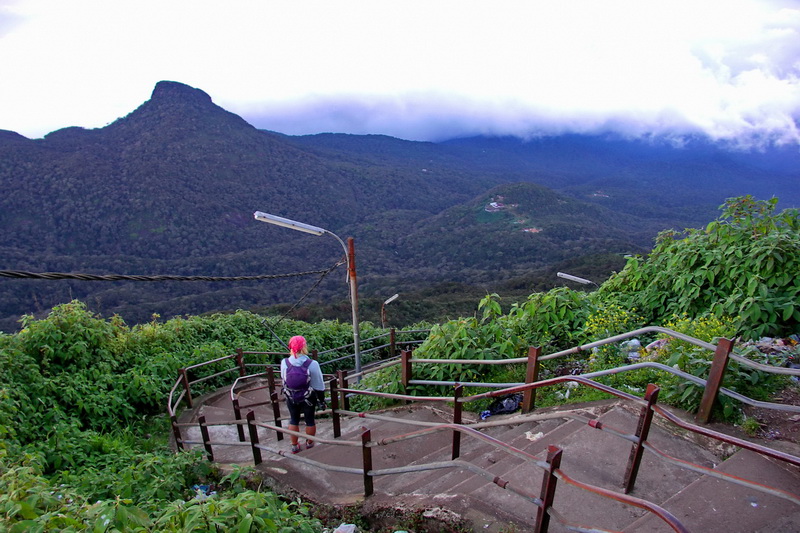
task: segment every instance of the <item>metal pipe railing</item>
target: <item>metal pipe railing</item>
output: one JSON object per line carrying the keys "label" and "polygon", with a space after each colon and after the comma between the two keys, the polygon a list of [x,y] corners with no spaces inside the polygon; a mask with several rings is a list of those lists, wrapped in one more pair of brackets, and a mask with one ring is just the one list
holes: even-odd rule
{"label": "metal pipe railing", "polygon": [[[622,373],[644,368],[658,369],[682,378],[704,388],[707,384],[707,380],[661,363],[651,362],[641,362],[614,368],[580,374],[583,378],[593,378]],[[720,393],[750,406],[769,409],[800,413],[800,406],[755,400],[732,390],[722,387]],[[457,384],[469,387],[490,388],[497,388],[501,385],[511,388],[526,385],[522,383],[508,383],[504,384],[496,383],[451,381],[417,380],[410,380],[409,384],[420,385],[452,386]],[[411,362],[420,361],[411,358]]]}
{"label": "metal pipe railing", "polygon": [[[470,401],[527,391],[567,382],[574,382],[591,387],[619,398],[631,401],[643,406],[642,417],[649,413],[655,413],[685,429],[748,449],[758,453],[800,466],[800,458],[723,434],[683,421],[659,406],[654,405],[654,401],[646,402],[636,396],[612,388],[594,381],[590,378],[630,371],[642,368],[654,368],[671,373],[698,385],[706,385],[708,381],[659,363],[651,362],[645,362],[576,376],[562,376],[532,383],[512,384],[498,384],[511,386],[497,390],[466,397],[444,398],[436,396],[415,396],[407,394],[392,394],[342,387],[337,391],[344,399],[348,395],[358,395],[375,396],[400,401],[453,402],[456,407]],[[719,347],[667,329],[658,327],[647,327],[538,358],[539,361],[576,353],[599,346],[616,342],[646,333],[656,332],[666,334],[706,349],[721,351]],[[459,436],[463,432],[474,431],[481,435],[477,428],[479,424],[475,424],[468,427],[461,424],[449,424],[421,423],[431,425],[422,430],[408,434],[383,439],[374,443],[369,442],[368,430],[362,437],[362,443],[352,443],[351,445],[363,447],[365,457],[370,446],[393,444],[435,431],[448,430]],[[197,364],[182,370],[182,374],[170,391],[168,408],[172,417],[180,402],[185,396],[191,401],[189,385],[218,377],[236,369],[232,368],[194,381],[189,381],[186,374],[187,370],[222,361],[233,356],[226,356],[204,363]],[[609,428],[601,428],[601,423],[593,427],[609,431],[619,437],[629,441],[640,450],[650,451],[663,460],[677,464],[685,462],[669,456],[658,450],[647,442],[646,429],[642,434],[628,435]],[[404,356],[403,364],[419,363],[450,364],[501,364],[530,363],[531,358],[518,358],[492,361],[487,360],[417,359]],[[800,407],[756,401],[721,387],[720,392],[750,405],[777,408],[793,412],[800,412]],[[372,470],[371,465],[362,469],[353,469],[352,473],[363,473],[365,480],[365,492],[371,493],[371,476],[401,473],[396,469],[387,469],[383,471]],[[731,353],[730,357],[736,360],[742,359],[743,363],[762,371],[778,371],[772,373],[783,374],[800,374],[800,370],[792,369],[781,369],[753,362]],[[369,373],[398,364],[400,360],[378,363],[374,367],[349,376],[340,372],[340,380],[354,379]],[[668,512],[662,516],[654,504],[642,500],[643,504],[650,512],[654,512],[676,531],[684,531],[679,522],[673,523]],[[291,432],[277,425],[255,424],[252,410],[248,415],[247,423],[251,428],[251,437],[256,426],[276,431],[280,435]],[[379,420],[386,419],[397,422],[395,418],[349,411],[345,409],[333,409],[335,416],[342,414]],[[487,386],[488,384],[417,380],[408,380],[412,384],[427,384],[469,386]],[[762,485],[766,488],[767,493],[780,496],[794,503],[800,504],[800,498],[792,494]],[[557,468],[548,467],[552,476],[570,484],[577,483]],[[205,434],[202,442],[190,441],[180,441],[179,446],[186,444],[203,444],[211,455],[211,447],[214,443]],[[186,389],[173,404],[174,394],[182,382]],[[619,500],[631,497],[610,491],[607,497]],[[725,474],[714,476],[737,483],[739,478]],[[759,491],[759,484],[745,480],[740,483]],[[255,452],[259,447],[271,451],[258,443],[257,439],[250,444]],[[235,381],[231,391],[231,396],[238,382],[255,375],[241,377]],[[179,440],[179,425],[173,421],[173,429],[178,431],[175,440]],[[688,463],[689,469],[704,469],[705,467]],[[607,489],[599,489],[596,493],[600,495]],[[492,422],[480,424],[486,428]],[[453,442],[454,450],[457,445],[455,436]],[[633,497],[628,503],[635,505]],[[374,349],[386,348],[385,344]],[[207,431],[207,427],[201,427],[201,431]],[[239,350],[237,354],[249,353]],[[412,469],[418,469],[420,465],[415,465]],[[636,474],[634,470],[632,475],[634,480]],[[244,424],[238,420],[235,424]],[[510,424],[507,419],[503,424]],[[455,450],[453,461],[457,456]],[[298,436],[307,436],[299,433]]]}
{"label": "metal pipe railing", "polygon": [[[545,467],[535,457],[482,433],[475,428],[457,424],[434,424],[429,427],[410,433],[382,439],[374,442],[367,441],[363,446],[384,446],[398,443],[438,431],[455,431],[467,434],[488,443],[494,447],[500,448],[514,456],[520,457],[540,467]],[[668,511],[651,502],[612,491],[574,480],[560,469],[552,469],[552,475],[559,480],[604,497],[639,507],[655,514],[675,531],[687,531]],[[444,468],[444,463],[431,463],[427,465],[417,465],[380,470],[374,470],[370,467],[363,475],[370,477],[404,473],[436,468]],[[641,399],[596,383],[586,383],[592,380],[577,376],[564,376],[545,381],[550,384],[566,381],[574,381],[613,393],[616,397],[633,399],[639,403],[643,403]],[[333,467],[302,458],[290,456],[257,443],[252,443],[253,447],[287,456],[324,469],[355,474],[361,474],[363,469],[343,467]],[[294,432],[268,424],[248,422],[252,425],[275,431],[307,437],[304,433]],[[397,418],[368,414],[347,412],[339,414],[351,414],[378,420],[385,419],[397,422]],[[359,442],[325,439],[314,439],[333,444],[357,447]],[[459,461],[452,463],[486,477],[487,473],[478,472],[479,467]],[[506,482],[494,476],[493,481],[503,488],[520,494]],[[782,495],[790,501],[798,503],[800,499],[788,493]],[[409,399],[407,395],[385,395],[399,399]],[[529,495],[519,494],[538,504],[540,501]],[[618,432],[627,440],[633,442],[638,439]],[[644,440],[643,445],[649,452],[655,449]],[[206,446],[217,444],[207,439],[200,443]],[[773,491],[779,490],[768,487],[768,493],[779,495]],[[758,485],[750,482],[749,486],[758,490]],[[430,398],[410,397],[418,401]],[[538,382],[534,386],[543,386],[546,382]],[[431,424],[423,422],[415,422],[416,425]],[[474,395],[473,400],[483,395]],[[252,412],[247,416],[251,420]],[[507,419],[503,424],[510,424]],[[531,417],[521,417],[521,419],[528,419]],[[443,400],[449,400],[449,398],[439,398]],[[613,432],[612,428],[604,428]]]}

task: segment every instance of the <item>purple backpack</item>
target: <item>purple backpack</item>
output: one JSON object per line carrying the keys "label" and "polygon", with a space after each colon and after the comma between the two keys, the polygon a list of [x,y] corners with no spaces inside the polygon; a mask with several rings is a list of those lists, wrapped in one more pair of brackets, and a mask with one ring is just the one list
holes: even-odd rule
{"label": "purple backpack", "polygon": [[285,377],[283,385],[283,391],[286,398],[294,403],[301,403],[307,399],[311,393],[310,383],[311,379],[310,374],[308,369],[313,360],[309,358],[301,365],[293,365],[288,358],[285,361],[286,368]]}

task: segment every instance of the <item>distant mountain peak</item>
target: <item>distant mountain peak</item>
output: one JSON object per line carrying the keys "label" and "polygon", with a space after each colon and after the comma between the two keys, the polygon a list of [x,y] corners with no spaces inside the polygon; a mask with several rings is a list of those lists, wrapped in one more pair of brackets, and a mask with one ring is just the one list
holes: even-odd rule
{"label": "distant mountain peak", "polygon": [[177,101],[184,102],[191,102],[204,105],[212,104],[212,100],[210,96],[203,91],[175,81],[161,81],[156,84],[151,96],[151,101],[159,103],[173,103]]}
{"label": "distant mountain peak", "polygon": [[204,91],[179,82],[165,80],[157,82],[150,98],[131,113],[110,125],[111,130],[124,135],[139,135],[149,132],[148,137],[153,138],[151,133],[157,131],[166,138],[182,137],[190,133],[197,133],[203,131],[229,137],[236,130],[246,131],[250,134],[258,131],[239,116],[225,110],[213,102],[211,96]]}

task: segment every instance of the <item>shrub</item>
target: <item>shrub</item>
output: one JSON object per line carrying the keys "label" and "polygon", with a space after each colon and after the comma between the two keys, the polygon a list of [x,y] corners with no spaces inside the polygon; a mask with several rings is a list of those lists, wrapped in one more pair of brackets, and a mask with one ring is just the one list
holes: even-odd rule
{"label": "shrub", "polygon": [[[767,374],[741,364],[731,359],[728,364],[723,382],[724,387],[758,400],[767,400],[776,389],[785,384],[785,379],[778,376]],[[670,338],[669,342],[660,351],[658,358],[660,362],[697,377],[707,379],[714,353],[706,349],[681,340]],[[710,316],[700,317],[691,319],[684,315],[666,324],[668,328],[710,343],[716,343],[720,337],[730,338],[734,331],[737,319]],[[705,388],[677,376],[671,375],[662,380],[662,400],[690,411],[697,411]],[[721,394],[718,398],[722,416],[725,420],[736,421],[740,417],[741,407],[731,398]]]}
{"label": "shrub", "polygon": [[[613,336],[640,328],[645,324],[644,318],[636,314],[635,308],[630,311],[624,309],[618,305],[612,303],[607,305],[599,305],[589,316],[585,323],[583,330],[584,334],[589,341],[596,341],[606,339]],[[590,358],[589,367],[591,371],[618,366],[625,364],[628,356],[627,351],[621,349],[619,345],[605,344],[594,349]]]}
{"label": "shrub", "polygon": [[795,333],[800,325],[800,309],[796,304],[800,296],[800,242],[800,215],[796,208],[775,213],[777,198],[762,202],[746,196],[730,199],[723,205],[721,217],[702,230],[688,228],[684,235],[674,231],[661,232],[654,249],[646,258],[631,258],[622,271],[601,286],[600,296],[628,308],[637,307],[649,323],[661,322],[674,315],[698,316],[708,314],[739,317],[734,327],[738,334],[746,338]]}

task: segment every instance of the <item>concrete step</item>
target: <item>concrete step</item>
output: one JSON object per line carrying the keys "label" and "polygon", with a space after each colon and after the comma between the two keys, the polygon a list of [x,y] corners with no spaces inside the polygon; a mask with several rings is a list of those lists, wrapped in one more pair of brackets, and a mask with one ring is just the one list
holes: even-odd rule
{"label": "concrete step", "polygon": [[[722,531],[726,533],[783,532],[800,532],[800,505],[776,496],[762,493],[753,489],[708,476],[703,476],[668,498],[662,505],[668,510],[691,531]],[[746,450],[741,449],[717,466],[716,470],[796,494],[800,493],[800,469]],[[657,533],[672,531],[660,521],[651,516],[644,516],[627,527],[625,531],[630,533],[642,531]]]}
{"label": "concrete step", "polygon": [[[490,483],[484,478],[466,469],[453,468],[394,476],[396,481],[381,487],[382,492],[370,497],[374,505],[387,504],[423,508],[442,508],[467,518],[475,525],[475,531],[497,532],[509,531],[509,524],[515,524],[515,531],[527,531],[537,510],[533,503]],[[474,464],[485,460],[486,456],[495,452],[496,448],[482,440],[462,435],[462,442],[460,459]],[[519,437],[521,425],[485,428],[481,431],[505,443]],[[467,493],[457,490],[462,482],[478,478],[477,484],[485,486],[487,492],[494,492],[496,498],[502,499],[503,504],[499,506],[483,494]],[[448,460],[451,456],[451,437],[446,444],[436,452],[437,457],[423,456],[414,463],[422,464],[439,460]],[[564,420],[555,419],[528,423],[527,427],[538,431],[558,428]]]}
{"label": "concrete step", "polygon": [[[426,471],[409,475],[397,480],[396,484],[392,488],[392,493],[397,494],[411,493],[426,494],[440,494],[448,491],[442,491],[441,487],[451,488],[465,479],[474,475],[470,471],[459,468],[450,468],[442,470]],[[460,460],[474,463],[476,459],[490,452],[491,446],[478,439],[462,434]],[[452,432],[447,432],[449,437],[442,447],[416,459],[413,464],[417,465],[448,460],[452,458]],[[504,441],[516,434],[517,429],[509,426],[486,428],[482,432],[499,440]]]}
{"label": "concrete step", "polygon": [[[503,530],[529,531],[536,517],[535,504],[465,469],[455,468],[373,477],[374,494],[365,500],[361,447],[322,442],[296,455],[289,454],[289,438],[277,442],[274,431],[259,429],[259,440],[268,450],[262,451],[263,462],[258,467],[271,489],[287,494],[296,494],[311,501],[335,505],[360,503],[368,507],[435,509],[470,519],[476,530],[497,533]],[[800,531],[800,506],[775,496],[767,496],[671,465],[646,450],[632,496],[664,506],[692,531],[758,532],[777,531]],[[632,443],[576,420],[566,419],[566,414],[553,409],[535,411],[535,415],[558,417],[553,419],[528,420],[522,425],[512,425],[515,414],[489,419],[509,423],[482,429],[484,433],[543,460],[550,444],[563,449],[561,470],[573,479],[621,493]],[[365,427],[371,430],[373,471],[450,460],[453,431],[444,430],[396,442],[384,442],[397,436],[413,433],[423,429],[397,420],[342,417],[342,437],[336,441],[360,442]],[[714,467],[796,493],[800,492],[800,473],[769,460],[759,460],[740,452],[724,462],[714,453],[674,431],[653,424],[648,441],[666,454],[710,468]],[[663,522],[642,510],[574,487],[559,480],[553,507],[572,525],[630,532],[670,531]],[[461,458],[488,471],[534,497],[539,495],[543,474],[542,470],[479,439],[461,436]],[[595,407],[575,408],[577,412],[625,434],[634,434],[638,421],[639,409],[608,401]],[[253,465],[250,443],[239,445],[235,426],[210,426],[211,441],[231,444],[214,446],[215,460],[225,466],[235,463]],[[452,413],[438,405],[414,405],[382,410],[382,416],[448,424]],[[218,396],[213,404],[196,409],[192,416],[204,414],[209,422],[233,420],[230,404]],[[331,418],[318,418],[317,436],[334,442]],[[303,460],[360,470],[351,473],[325,471]],[[186,429],[187,440],[201,440],[198,426]],[[549,529],[553,533],[569,530],[553,518]],[[271,409],[263,421],[270,423]]]}
{"label": "concrete step", "polygon": [[[474,507],[479,505],[507,524],[513,524],[517,531],[525,531],[535,522],[537,507],[530,501],[511,490],[502,488],[484,477],[467,471],[459,483],[457,478],[445,479],[426,488],[426,492],[434,493],[438,490],[457,496],[469,502]],[[480,457],[474,457],[469,461],[483,468],[507,483],[509,487],[534,497],[539,496],[542,481],[543,471],[536,466],[497,448],[484,445],[484,454]],[[535,455],[539,450],[546,449],[549,444],[556,443],[579,429],[581,424],[572,420],[557,419],[546,421],[542,424],[516,426],[510,433],[505,441],[516,448]],[[556,528],[550,528],[554,532],[561,531]],[[448,487],[447,483],[455,483]]]}
{"label": "concrete step", "polygon": [[[274,476],[278,482],[286,484],[303,493],[333,495],[337,503],[363,499],[364,483],[362,474],[322,471],[316,467],[289,460],[284,472]],[[371,447],[373,469],[378,470],[408,465],[411,460],[427,454],[429,450],[438,450],[450,445],[452,432],[440,431],[385,446],[379,445]],[[371,431],[371,442],[378,443],[383,439],[414,432],[422,428],[398,421],[386,421],[363,418],[344,418],[342,422],[342,434],[339,441],[361,442],[361,436],[365,427]],[[363,456],[361,447],[342,446],[331,443],[320,443],[294,456],[300,460],[308,459],[335,466],[362,468]],[[400,416],[409,419],[440,424],[446,422],[436,410],[421,408],[399,408],[378,413],[384,416]],[[372,480],[376,491],[385,491],[384,486],[396,482],[397,476],[378,476]],[[318,423],[318,435],[332,439],[332,425],[328,422]],[[262,468],[270,468],[270,463]],[[284,447],[288,448],[288,440]]]}
{"label": "concrete step", "polygon": [[[501,530],[509,524],[515,524],[518,531],[525,531],[535,518],[536,508],[533,503],[488,481],[483,477],[468,470],[455,468],[410,474],[394,477],[398,481],[380,487],[383,492],[378,498],[391,497],[404,502],[415,501],[429,506],[439,504],[448,509],[457,510],[462,516],[471,515],[473,522],[481,522],[487,531]],[[522,425],[508,425],[483,429],[482,432],[502,442],[512,443],[535,452],[577,430],[582,424],[560,418],[533,421]],[[505,473],[511,470],[519,470],[523,460],[515,458],[482,440],[463,435],[461,460],[477,465],[490,471]],[[523,465],[523,469],[533,473],[530,482],[519,488],[537,497],[542,477],[541,470],[531,465]],[[425,456],[413,462],[417,464],[449,459],[451,455],[451,443],[449,439],[443,448],[436,451],[437,457]]]}
{"label": "concrete step", "polygon": [[[631,446],[629,442],[610,434],[582,424],[578,429],[555,442],[550,442],[563,450],[561,469],[573,479],[621,493]],[[580,489],[559,481],[553,506],[568,522],[615,530],[621,529],[643,514],[643,510]],[[699,476],[645,456],[642,461],[633,495],[658,503]],[[669,453],[676,453],[681,458],[710,466],[714,464],[716,457],[693,443],[679,438],[655,426],[651,428],[649,441]],[[639,416],[620,407],[615,407],[599,416],[599,421],[624,433],[634,433]],[[537,490],[541,485],[542,471],[537,468],[530,472],[521,468],[508,470],[506,476],[510,484],[523,487],[528,486]],[[536,456],[544,460],[547,453],[546,449],[541,449]],[[501,505],[503,501],[497,500],[497,505]],[[487,492],[487,497],[493,497],[491,493]]]}
{"label": "concrete step", "polygon": [[[553,443],[576,430],[579,424],[561,419],[547,420],[544,424],[523,425],[512,427],[501,440],[523,451],[531,442],[526,435],[543,435],[537,439],[538,445],[546,447],[548,443]],[[480,453],[463,459],[505,480],[510,471],[521,468],[541,471],[533,466],[526,465],[523,459],[515,457],[500,449],[483,443],[480,449]],[[465,494],[490,488],[495,485],[482,476],[467,471],[468,475],[464,475],[459,478],[453,477],[445,477],[431,485],[427,492],[433,493],[442,492]],[[533,492],[538,494],[539,482]],[[530,486],[523,489],[529,492]]]}

